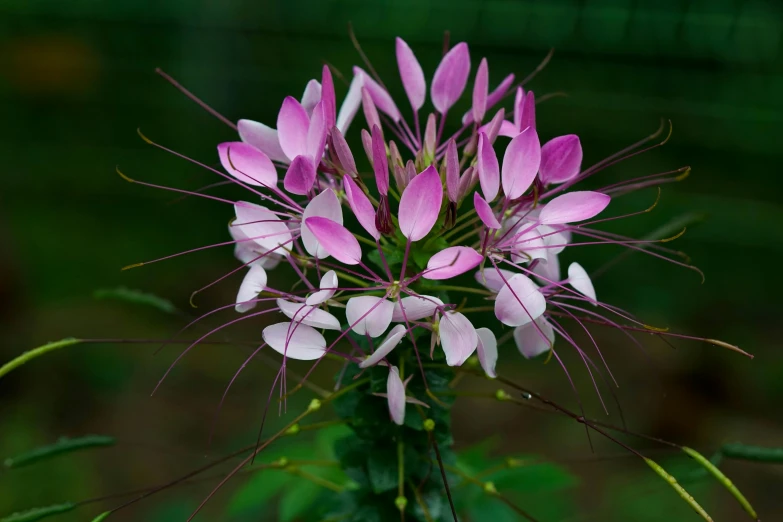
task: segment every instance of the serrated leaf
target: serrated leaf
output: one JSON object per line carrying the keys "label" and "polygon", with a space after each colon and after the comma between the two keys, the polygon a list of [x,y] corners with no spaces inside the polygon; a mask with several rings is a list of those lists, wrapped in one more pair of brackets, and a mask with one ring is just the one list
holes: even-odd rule
{"label": "serrated leaf", "polygon": [[177,308],[168,300],[157,296],[153,294],[131,289],[124,287],[118,287],[111,289],[99,289],[94,291],[93,296],[96,299],[101,300],[105,299],[116,300],[150,307],[171,314],[177,313]]}
{"label": "serrated leaf", "polygon": [[73,438],[62,437],[54,444],[43,446],[13,457],[6,458],[3,465],[7,468],[17,468],[60,455],[88,448],[113,446],[116,442],[115,437],[96,435],[83,436],[85,437]]}

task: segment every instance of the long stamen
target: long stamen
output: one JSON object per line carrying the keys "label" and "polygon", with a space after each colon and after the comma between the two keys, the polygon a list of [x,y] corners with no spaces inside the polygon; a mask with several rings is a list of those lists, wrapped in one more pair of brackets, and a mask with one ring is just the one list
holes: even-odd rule
{"label": "long stamen", "polygon": [[160,68],[156,68],[155,72],[161,76],[181,92],[211,114],[236,131],[238,130],[237,125],[208,105],[183,86]]}

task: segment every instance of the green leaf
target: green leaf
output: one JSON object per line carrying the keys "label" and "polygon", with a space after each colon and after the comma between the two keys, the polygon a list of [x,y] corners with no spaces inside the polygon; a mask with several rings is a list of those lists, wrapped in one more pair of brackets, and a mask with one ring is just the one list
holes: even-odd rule
{"label": "green leaf", "polygon": [[279,518],[280,522],[289,522],[297,518],[310,508],[322,491],[320,486],[312,482],[300,478],[296,478],[296,487],[288,488],[286,492],[281,499],[279,507]]}
{"label": "green leaf", "polygon": [[169,314],[173,314],[178,312],[177,308],[168,300],[149,293],[141,292],[143,291],[129,289],[125,287],[119,287],[112,289],[99,289],[93,292],[93,298],[100,300],[106,299],[115,300],[151,307]]}
{"label": "green leaf", "polygon": [[105,520],[111,513],[111,511],[105,511],[92,520],[92,522],[101,522]]}
{"label": "green leaf", "polygon": [[73,345],[79,344],[83,342],[83,340],[74,338],[66,338],[59,341],[52,342],[23,353],[19,356],[4,365],[0,369],[0,378],[29,361],[51,351]]}
{"label": "green leaf", "polygon": [[233,495],[228,504],[228,514],[234,516],[246,514],[265,504],[280,491],[283,487],[291,482],[293,477],[280,470],[274,470],[270,469],[257,472],[239,488]]}
{"label": "green leaf", "polygon": [[777,463],[783,463],[783,448],[772,448],[747,445],[739,443],[732,443],[721,446],[721,453],[727,458],[760,462]]}
{"label": "green leaf", "polygon": [[3,465],[7,468],[16,468],[31,464],[38,461],[54,457],[58,455],[92,447],[104,447],[116,445],[116,439],[110,436],[92,435],[82,437],[70,439],[66,437],[60,438],[56,443],[49,445],[40,447],[17,456],[6,458]]}
{"label": "green leaf", "polygon": [[382,493],[397,488],[398,484],[398,461],[395,446],[387,448],[381,448],[377,447],[370,451],[369,457],[367,463],[369,477],[372,488],[375,493]]}
{"label": "green leaf", "polygon": [[[384,257],[390,269],[395,275],[400,270],[403,258],[403,256],[401,252],[397,250],[389,251],[384,251]],[[385,271],[384,265],[377,248],[370,251],[367,258],[381,270]]]}
{"label": "green leaf", "polygon": [[46,517],[71,511],[76,508],[76,504],[68,502],[49,506],[36,508],[21,512],[17,512],[0,519],[0,522],[32,522],[40,520]]}

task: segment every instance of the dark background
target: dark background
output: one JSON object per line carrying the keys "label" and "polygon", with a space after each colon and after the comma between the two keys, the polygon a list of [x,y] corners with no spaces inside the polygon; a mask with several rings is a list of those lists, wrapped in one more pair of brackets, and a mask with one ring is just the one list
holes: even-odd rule
{"label": "dark background", "polygon": [[[364,48],[396,96],[402,95],[394,60],[393,36],[402,36],[414,48],[429,79],[440,57],[444,30],[469,43],[475,65],[486,55],[493,87],[508,71],[524,77],[553,48],[557,49],[550,65],[529,85],[538,94],[565,93],[538,106],[538,129],[543,139],[570,132],[580,135],[588,165],[655,131],[662,117],[674,122],[669,144],[606,171],[592,186],[690,165],[693,173],[684,183],[666,185],[656,211],[609,225],[607,229],[641,237],[681,217],[689,224],[687,233],[671,245],[688,253],[707,276],[704,285],[695,273],[643,255],[633,254],[596,282],[599,298],[637,313],[646,323],[735,343],[756,356],[752,361],[721,348],[696,342],[676,342],[676,349],[650,339],[646,356],[613,332],[597,336],[620,387],[617,391],[630,428],[708,451],[730,441],[783,447],[783,357],[780,350],[780,257],[783,252],[783,146],[783,10],[778,2],[743,0],[423,1],[170,1],[6,0],[0,4],[0,360],[5,361],[27,349],[63,337],[161,339],[174,333],[184,322],[141,307],[92,298],[95,289],[128,286],[166,297],[191,316],[232,300],[237,278],[202,293],[195,311],[188,306],[189,294],[236,266],[228,249],[214,249],[121,273],[121,266],[225,240],[230,207],[128,184],[113,172],[118,164],[127,175],[158,184],[194,189],[218,180],[212,174],[145,145],[134,132],[138,126],[152,139],[209,164],[217,163],[216,143],[236,139],[232,130],[196,106],[153,72],[159,66],[233,121],[244,117],[273,124],[283,96],[297,96],[326,60],[347,74],[360,61],[348,38],[347,21],[352,21]],[[246,354],[225,345],[199,347],[180,364],[153,399],[148,395],[178,351],[172,346],[153,358],[154,345],[100,344],[71,347],[31,363],[0,381],[0,456],[13,455],[65,435],[116,434],[119,446],[0,475],[0,513],[67,500],[74,501],[160,483],[254,437],[273,371],[260,364],[249,366],[228,397],[211,447],[207,442],[215,408],[227,382]],[[696,520],[689,508],[635,459],[593,460],[581,427],[567,420],[465,398],[455,410],[456,443],[462,448],[492,435],[501,440],[499,451],[542,455],[568,463],[581,485],[561,494],[577,507],[574,520]],[[724,467],[766,520],[783,519],[781,467],[731,462]],[[503,372],[571,405],[576,401],[559,367],[525,361],[512,348],[500,353]],[[209,483],[178,489],[111,517],[115,520],[180,520],[210,489]],[[744,515],[725,491],[710,483],[692,489],[716,520],[740,520]],[[592,271],[621,252],[611,246],[577,248],[568,254]],[[578,358],[566,357],[591,416],[604,415]],[[614,201],[609,211],[617,215],[647,207],[656,197],[653,189]],[[222,338],[257,339],[264,322],[228,331]],[[61,517],[84,521],[116,500]],[[621,449],[598,441],[598,455],[622,455]],[[219,496],[210,520],[223,520]],[[640,450],[654,447],[649,442],[629,438]],[[347,89],[337,80],[338,100]],[[225,187],[214,194],[238,195]],[[324,382],[335,369],[325,365]]]}

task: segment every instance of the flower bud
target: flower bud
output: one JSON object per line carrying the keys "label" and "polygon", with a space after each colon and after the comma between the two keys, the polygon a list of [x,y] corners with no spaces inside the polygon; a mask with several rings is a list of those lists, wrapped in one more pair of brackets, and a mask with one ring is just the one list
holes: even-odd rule
{"label": "flower bud", "polygon": [[428,117],[424,136],[423,159],[425,167],[430,165],[434,159],[437,143],[437,136],[436,117],[434,113],[431,113]]}

